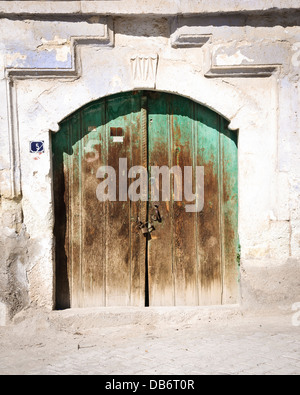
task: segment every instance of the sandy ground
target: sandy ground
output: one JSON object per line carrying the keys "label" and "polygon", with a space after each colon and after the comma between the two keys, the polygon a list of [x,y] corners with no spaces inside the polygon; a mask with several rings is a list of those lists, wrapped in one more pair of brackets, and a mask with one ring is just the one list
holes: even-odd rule
{"label": "sandy ground", "polygon": [[13,323],[5,327],[0,327],[0,375],[6,375],[61,375],[89,374],[94,375],[163,375],[240,374],[284,374],[295,375],[300,373],[300,326],[293,325],[292,312],[278,314],[262,312],[241,312],[238,307],[188,308],[151,308],[145,309],[131,308],[85,309],[73,309],[62,311],[26,310],[16,316]]}

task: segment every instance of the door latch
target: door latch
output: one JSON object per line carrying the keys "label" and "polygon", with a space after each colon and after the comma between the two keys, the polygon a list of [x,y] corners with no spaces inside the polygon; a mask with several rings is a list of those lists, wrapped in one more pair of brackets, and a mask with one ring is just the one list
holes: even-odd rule
{"label": "door latch", "polygon": [[154,206],[155,211],[155,215],[154,213],[151,218],[152,218],[153,221],[156,221],[160,223],[162,222],[162,220],[159,210],[158,206],[159,207],[156,203]]}
{"label": "door latch", "polygon": [[[149,237],[152,232],[155,231],[155,228],[152,222],[142,222],[138,216],[137,223],[137,228],[142,231],[142,232],[145,237]],[[151,215],[151,219],[152,221],[156,221],[160,223],[162,222],[162,218],[160,214],[159,209],[157,204],[154,205],[155,212],[156,213]]]}
{"label": "door latch", "polygon": [[142,222],[138,217],[137,226],[142,232],[145,237],[154,231],[155,229],[154,225],[150,222]]}

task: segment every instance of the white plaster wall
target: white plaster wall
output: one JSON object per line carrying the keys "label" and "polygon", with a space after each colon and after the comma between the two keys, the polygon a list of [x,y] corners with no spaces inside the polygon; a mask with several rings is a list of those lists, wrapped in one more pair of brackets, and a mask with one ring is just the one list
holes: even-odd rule
{"label": "white plaster wall", "polygon": [[234,0],[216,0],[212,2],[208,2],[205,0],[141,0],[107,0],[93,1],[77,0],[71,1],[67,0],[44,1],[34,0],[32,1],[28,0],[26,4],[22,1],[11,1],[8,5],[6,1],[0,1],[0,13],[9,12],[13,14],[20,14],[21,12],[30,14],[43,13],[59,14],[64,12],[72,14],[85,13],[100,13],[110,15],[159,15],[204,14],[210,12],[214,13],[218,12],[251,11],[260,11],[276,9],[299,9],[299,4],[297,0],[243,0],[242,2]]}
{"label": "white plaster wall", "polygon": [[6,325],[8,320],[7,313],[7,308],[5,304],[4,303],[0,303],[0,326],[4,326]]}
{"label": "white plaster wall", "polygon": [[[230,128],[239,130],[239,230],[242,258],[241,278],[243,303],[270,302],[280,305],[300,295],[297,277],[300,267],[300,223],[299,200],[300,189],[299,120],[300,96],[298,86],[299,69],[297,40],[300,36],[299,27],[249,27],[237,26],[233,28],[211,24],[205,27],[194,18],[187,23],[183,20],[173,23],[169,18],[156,16],[143,21],[133,18],[116,18],[114,25],[114,45],[79,45],[76,52],[72,47],[71,35],[74,30],[74,21],[68,24],[25,21],[0,20],[0,26],[11,45],[0,44],[0,94],[8,99],[7,73],[11,70],[23,70],[23,75],[13,77],[15,99],[0,108],[0,182],[2,198],[1,214],[11,219],[2,222],[4,227],[10,229],[22,257],[17,267],[19,288],[28,290],[28,303],[52,308],[54,297],[54,266],[53,211],[50,130],[58,131],[62,119],[90,101],[115,93],[139,88],[132,75],[131,58],[138,54],[158,54],[157,74],[154,82],[157,90],[183,95],[211,108],[231,121]],[[12,198],[10,185],[12,157],[11,126],[8,120],[14,110],[17,117],[14,124],[21,144],[14,143],[20,156],[22,198],[14,197],[12,206],[4,202]],[[208,41],[202,46],[176,48],[172,47],[172,25],[176,35],[208,35]],[[105,19],[92,20],[91,27],[81,20],[82,36],[103,36],[105,31]],[[37,159],[29,151],[30,140],[45,140],[45,153]],[[33,69],[52,69],[47,77],[40,71],[37,78],[26,74],[28,57],[32,57]],[[259,78],[255,73],[264,65],[273,65],[274,69],[267,78]],[[217,70],[227,67],[231,70],[221,78],[205,76],[209,70]],[[3,268],[11,258],[6,246],[7,233],[2,232],[0,243],[6,251],[6,261],[1,264]],[[19,32],[17,48],[8,32],[16,25]],[[57,77],[58,64],[61,70],[76,69],[74,74]],[[43,50],[37,58],[32,55],[42,46]],[[283,277],[284,289],[278,284]],[[245,75],[248,69],[255,75]],[[77,62],[72,59],[77,53]],[[80,28],[75,35],[80,36]],[[20,214],[16,216],[17,206]]]}

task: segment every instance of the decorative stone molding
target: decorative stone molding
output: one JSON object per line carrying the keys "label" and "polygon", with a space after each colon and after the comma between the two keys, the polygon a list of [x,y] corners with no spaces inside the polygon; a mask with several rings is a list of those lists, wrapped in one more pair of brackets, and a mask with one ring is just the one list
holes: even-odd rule
{"label": "decorative stone molding", "polygon": [[114,39],[113,22],[112,18],[107,17],[103,36],[74,36],[70,38],[71,56],[71,68],[33,68],[21,67],[13,68],[5,67],[5,75],[7,83],[7,99],[8,107],[9,129],[10,161],[10,197],[15,198],[21,195],[20,153],[19,140],[19,134],[17,106],[17,101],[14,80],[37,79],[45,79],[49,78],[54,79],[72,79],[80,77],[81,73],[81,62],[78,50],[78,46],[87,45],[110,47],[114,47]]}
{"label": "decorative stone molding", "polygon": [[171,46],[174,48],[186,48],[201,47],[211,40],[212,34],[201,34],[194,32],[189,32],[184,29],[184,26],[181,26],[181,19],[177,18],[174,18],[171,24]]}
{"label": "decorative stone molding", "polygon": [[211,39],[211,35],[207,34],[208,35],[202,34],[204,35],[198,34],[180,34],[182,35],[173,36],[171,40],[172,47],[175,48],[186,48],[197,47],[201,47],[205,44]]}
{"label": "decorative stone molding", "polygon": [[234,78],[232,77],[241,78],[258,78],[271,77],[277,70],[279,66],[274,65],[270,66],[266,65],[267,66],[259,65],[241,65],[239,66],[234,65],[230,66],[211,66],[209,70],[205,74],[206,77],[211,78]]}
{"label": "decorative stone molding", "polygon": [[44,14],[58,14],[66,13],[76,15],[80,14],[123,15],[161,15],[165,16],[172,15],[198,15],[210,13],[234,13],[238,12],[242,13],[271,12],[276,12],[285,11],[290,8],[292,12],[299,9],[299,0],[287,0],[284,2],[281,0],[267,0],[253,1],[245,0],[241,2],[234,0],[225,0],[203,1],[188,0],[181,1],[167,0],[156,2],[145,0],[112,0],[108,1],[64,0],[45,1],[39,0],[33,1],[0,1],[0,14],[20,15],[21,14],[31,15]]}
{"label": "decorative stone molding", "polygon": [[158,54],[153,54],[149,55],[137,54],[139,55],[132,56],[130,60],[131,64],[131,69],[133,82],[135,88],[145,88],[154,89],[156,86],[156,80],[158,61]]}
{"label": "decorative stone molding", "polygon": [[20,159],[19,132],[18,125],[17,100],[13,82],[10,76],[7,80],[7,85],[8,119],[9,137],[10,171],[10,197],[15,198],[21,195],[21,182]]}
{"label": "decorative stone molding", "polygon": [[103,36],[74,36],[70,38],[71,56],[72,66],[69,68],[6,68],[7,79],[20,79],[43,78],[73,78],[81,75],[81,64],[78,52],[78,46],[85,45],[90,45],[110,47],[114,47],[114,40],[113,21],[111,18],[107,18],[105,28],[105,32]]}
{"label": "decorative stone molding", "polygon": [[286,61],[288,54],[284,48],[279,48],[277,47],[275,52],[273,44],[263,44],[261,49],[257,50],[255,47],[248,44],[240,44],[238,45],[226,42],[221,45],[217,44],[211,47],[210,50],[209,60],[206,66],[206,71],[205,76],[212,78],[231,78],[235,77],[240,78],[260,78],[271,77]]}
{"label": "decorative stone molding", "polygon": [[[277,71],[281,64],[280,60],[277,65],[273,61],[274,56],[267,48],[266,55],[265,64],[258,63],[256,60],[248,57],[241,52],[250,50],[246,47],[235,48],[229,43],[227,48],[225,42],[220,48],[220,45],[214,45],[214,36],[212,28],[208,25],[207,27],[202,18],[179,16],[172,20],[171,25],[171,44],[173,48],[191,48],[196,47],[200,48],[207,44],[204,51],[204,58],[203,65],[205,77],[212,78],[247,78],[270,77]],[[233,53],[229,56],[226,51]],[[281,59],[282,55],[275,54]]]}

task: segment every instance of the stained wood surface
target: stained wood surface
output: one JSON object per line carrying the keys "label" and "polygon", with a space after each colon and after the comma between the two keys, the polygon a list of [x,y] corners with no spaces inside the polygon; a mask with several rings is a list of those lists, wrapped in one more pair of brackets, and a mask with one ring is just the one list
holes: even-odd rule
{"label": "stained wood surface", "polygon": [[[201,305],[236,303],[238,294],[238,195],[237,172],[237,133],[227,129],[227,122],[216,113],[188,99],[165,93],[141,91],[120,94],[93,102],[73,114],[62,122],[61,130],[52,138],[55,210],[56,264],[56,308],[102,306],[144,306],[148,298],[150,306]],[[149,201],[132,201],[119,192],[121,184],[127,188],[134,179],[126,179],[126,174],[134,166],[145,166],[149,175]],[[97,171],[102,166],[110,166],[116,170],[116,195],[114,201],[99,201],[96,192],[102,179],[97,178]],[[176,167],[176,172],[169,179],[169,199],[163,196],[162,177],[156,186],[154,168],[161,170],[163,165],[168,169]],[[187,193],[188,188],[191,196],[204,193],[204,208],[199,212],[188,212],[187,208],[193,203]],[[147,240],[137,226],[137,218],[154,223],[155,230]],[[196,189],[196,166],[204,166],[204,192]],[[153,222],[154,204],[158,204],[162,219],[161,223]],[[179,181],[182,173],[182,200],[178,201],[178,190],[173,183]],[[193,183],[184,189],[187,179],[186,166],[190,167]],[[159,192],[157,201],[151,201],[153,187]],[[119,159],[122,165],[119,172]]]}

